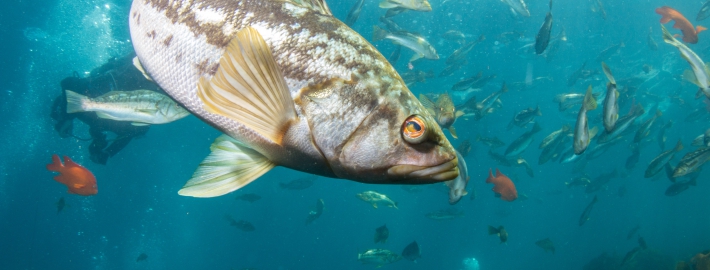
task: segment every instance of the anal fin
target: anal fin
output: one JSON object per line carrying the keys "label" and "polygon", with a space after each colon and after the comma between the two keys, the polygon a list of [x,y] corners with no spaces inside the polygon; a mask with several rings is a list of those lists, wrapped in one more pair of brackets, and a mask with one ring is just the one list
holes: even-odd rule
{"label": "anal fin", "polygon": [[219,69],[212,79],[201,78],[198,84],[198,97],[204,102],[204,107],[208,112],[224,116],[244,125],[277,144],[281,144],[282,139],[290,124],[296,117],[295,107],[287,85],[268,45],[255,28],[247,27],[237,32],[235,37],[230,43],[220,61]]}
{"label": "anal fin", "polygon": [[226,135],[222,135],[215,140],[211,147],[212,152],[202,161],[192,177],[178,193],[183,196],[202,197],[213,197],[223,195],[236,190],[248,184],[273,168],[276,164],[258,152],[250,148]]}

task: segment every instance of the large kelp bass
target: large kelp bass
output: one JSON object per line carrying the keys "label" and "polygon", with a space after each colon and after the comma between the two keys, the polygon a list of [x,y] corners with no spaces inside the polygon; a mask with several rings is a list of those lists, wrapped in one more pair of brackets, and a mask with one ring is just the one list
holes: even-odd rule
{"label": "large kelp bass", "polygon": [[380,53],[357,33],[333,17],[327,5],[321,0],[240,0],[230,1],[208,0],[141,0],[133,2],[129,17],[132,41],[139,60],[147,74],[173,98],[199,118],[226,134],[213,143],[210,154],[179,193],[186,196],[203,197],[219,196],[243,187],[277,165],[319,175],[371,183],[423,184],[453,180],[460,174],[455,151],[431,115],[409,90],[396,71]]}

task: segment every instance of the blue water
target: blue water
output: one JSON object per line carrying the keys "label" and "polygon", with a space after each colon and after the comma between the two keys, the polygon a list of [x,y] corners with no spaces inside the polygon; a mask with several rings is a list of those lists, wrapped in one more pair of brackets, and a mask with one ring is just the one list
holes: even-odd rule
{"label": "blue water", "polygon": [[[601,70],[594,58],[605,48],[624,41],[625,47],[607,60],[618,80],[642,73],[641,66],[647,64],[669,76],[639,87],[634,101],[648,108],[663,108],[662,120],[676,122],[667,134],[666,150],[680,139],[687,146],[671,163],[675,163],[691,149],[690,142],[709,127],[706,119],[696,122],[683,121],[692,110],[706,106],[693,98],[697,87],[678,78],[688,66],[675,48],[662,42],[656,8],[666,4],[684,13],[693,23],[701,1],[603,1],[608,19],[590,10],[591,1],[555,1],[553,36],[564,26],[569,39],[550,63],[541,58],[518,57],[515,50],[533,41],[548,9],[547,1],[529,1],[530,18],[512,16],[506,5],[496,0],[432,2],[432,13],[407,12],[394,18],[404,29],[424,35],[438,51],[443,60],[419,60],[414,68],[439,72],[446,66],[443,59],[460,45],[441,39],[441,33],[454,28],[473,38],[483,34],[488,38],[469,53],[469,64],[450,77],[429,79],[410,88],[415,93],[442,93],[459,80],[480,72],[498,76],[475,96],[480,99],[499,89],[503,82],[524,82],[529,65],[534,77],[549,76],[554,80],[523,91],[515,90],[502,96],[503,108],[479,121],[461,119],[455,123],[460,140],[451,140],[455,146],[468,137],[472,142],[476,135],[497,136],[508,144],[525,131],[521,128],[505,129],[513,114],[525,108],[539,105],[544,115],[536,120],[543,128],[523,157],[532,164],[536,177],[530,178],[521,167],[501,167],[487,156],[487,147],[477,142],[467,160],[471,180],[468,190],[478,196],[472,201],[468,196],[454,206],[466,215],[446,222],[427,219],[424,214],[449,207],[446,188],[439,184],[427,186],[420,193],[409,193],[395,185],[368,185],[345,180],[318,178],[312,188],[299,191],[282,190],[278,184],[307,175],[284,168],[276,168],[241,190],[218,198],[200,199],[179,196],[177,192],[209,151],[209,145],[220,133],[193,116],[167,125],[154,125],[145,137],[133,141],[104,166],[90,162],[86,141],[59,138],[49,117],[51,101],[60,93],[59,81],[77,71],[81,76],[111,59],[132,52],[127,23],[130,1],[88,0],[4,1],[0,14],[0,151],[0,269],[374,269],[357,261],[357,254],[371,248],[384,248],[399,252],[414,239],[421,245],[422,257],[415,263],[403,259],[382,269],[463,269],[466,258],[476,258],[481,269],[582,269],[590,260],[604,253],[620,258],[637,245],[636,237],[627,240],[627,232],[636,225],[650,248],[624,269],[672,269],[676,261],[685,260],[710,247],[710,188],[707,169],[698,179],[698,185],[672,198],[663,194],[670,183],[664,176],[648,179],[642,177],[647,164],[662,151],[655,141],[644,144],[639,164],[629,172],[624,167],[633,133],[599,158],[588,162],[585,172],[594,177],[617,168],[624,177],[615,178],[599,192],[588,194],[579,188],[567,189],[563,183],[578,175],[571,169],[576,165],[553,162],[537,166],[539,140],[565,123],[573,125],[577,107],[561,113],[552,101],[555,94],[586,90],[589,81],[567,88],[567,77],[588,60],[587,69]],[[54,153],[69,156],[92,171],[98,178],[99,194],[93,197],[70,195],[44,168]],[[499,167],[529,199],[506,202],[494,197],[490,186],[484,183],[489,168]],[[361,17],[353,28],[369,40],[383,11],[374,0],[366,2]],[[381,207],[377,210],[354,196],[369,189],[383,193],[398,202],[399,210]],[[700,33],[700,43],[689,46],[705,60],[709,60],[710,33]],[[304,221],[318,198],[325,200],[325,213],[311,225]],[[224,220],[225,214],[253,223],[256,231],[242,232]],[[510,236],[506,245],[487,233],[487,225],[505,226]],[[329,1],[330,6],[337,18],[344,19],[353,1]],[[374,229],[386,223],[391,234],[386,244],[373,244]],[[599,199],[585,225],[578,226],[579,216],[595,194]],[[505,45],[499,39],[500,32],[521,31],[524,37]],[[556,254],[546,253],[534,243],[548,237],[555,243]],[[411,52],[404,48],[396,69],[405,73]],[[256,193],[264,198],[253,203],[235,200],[236,195]],[[387,57],[395,46],[384,40],[373,43]],[[650,27],[660,50],[649,50],[645,40]],[[88,128],[76,121],[75,133],[88,138]],[[63,196],[69,206],[58,214],[55,203]],[[669,101],[669,94],[678,92],[687,105]],[[600,110],[589,113],[592,124],[600,126]],[[601,91],[605,77],[596,74],[595,91]],[[149,256],[146,261],[135,262],[141,252]],[[621,198],[617,192],[622,185],[628,192]],[[661,101],[650,98],[646,92],[662,97]],[[648,261],[658,268],[643,267]]]}

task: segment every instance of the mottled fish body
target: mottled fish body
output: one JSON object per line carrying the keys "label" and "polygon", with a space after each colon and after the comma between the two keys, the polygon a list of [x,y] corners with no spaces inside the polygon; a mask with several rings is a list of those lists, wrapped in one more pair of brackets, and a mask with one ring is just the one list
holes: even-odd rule
{"label": "mottled fish body", "polygon": [[614,128],[617,121],[619,117],[619,107],[618,103],[619,93],[616,86],[616,82],[613,76],[609,67],[602,61],[602,68],[609,81],[607,85],[607,90],[605,98],[603,102],[603,122],[606,132],[611,132]]}
{"label": "mottled fish body", "polygon": [[[410,91],[392,66],[367,40],[335,18],[323,0],[304,1],[248,0],[221,1],[205,0],[135,0],[132,5],[129,18],[132,43],[142,66],[150,77],[173,98],[199,118],[226,134],[213,143],[212,152],[203,162],[179,194],[197,197],[210,197],[222,195],[243,187],[277,165],[318,175],[372,183],[428,183],[448,181],[459,176],[455,151],[427,111]],[[419,147],[423,145],[429,150],[421,151]]]}
{"label": "mottled fish body", "polygon": [[379,267],[383,265],[390,264],[398,261],[402,259],[402,256],[393,252],[389,250],[383,249],[371,249],[359,254],[358,255],[358,261],[364,264],[373,264]]}
{"label": "mottled fish body", "polygon": [[648,178],[652,177],[658,173],[663,169],[666,164],[672,160],[676,153],[682,150],[683,148],[682,142],[679,140],[674,149],[669,150],[663,152],[653,159],[646,169],[644,176]]}
{"label": "mottled fish body", "polygon": [[175,121],[188,116],[190,113],[169,97],[151,90],[119,91],[112,91],[95,98],[90,98],[66,89],[67,103],[67,113],[88,112],[95,112],[99,118],[130,122],[134,125],[163,124]]}
{"label": "mottled fish body", "polygon": [[695,172],[699,170],[703,164],[710,160],[710,147],[704,147],[689,153],[684,156],[681,160],[678,165],[675,169],[673,173],[673,178],[679,177]]}

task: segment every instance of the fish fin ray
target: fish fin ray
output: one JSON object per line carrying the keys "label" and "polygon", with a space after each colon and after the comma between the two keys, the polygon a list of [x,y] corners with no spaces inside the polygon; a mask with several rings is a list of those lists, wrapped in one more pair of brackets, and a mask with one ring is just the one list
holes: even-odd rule
{"label": "fish fin ray", "polygon": [[60,172],[64,167],[64,166],[61,161],[61,160],[58,155],[54,154],[52,156],[52,163],[47,165],[46,166],[47,170],[51,171]]}
{"label": "fish fin ray", "polygon": [[426,109],[430,111],[430,113],[434,114],[432,111],[436,106],[434,102],[425,95],[424,94],[420,94],[419,97],[419,99],[421,103]]}
{"label": "fish fin ray", "polygon": [[255,150],[250,148],[242,143],[226,135],[222,135],[216,139],[210,147],[212,151],[200,164],[190,180],[178,191],[178,195],[196,197],[214,197],[223,195],[236,190],[245,186],[276,166],[277,165]]}
{"label": "fish fin ray", "polygon": [[87,111],[84,105],[88,100],[89,102],[89,98],[83,95],[77,93],[70,90],[65,90],[67,102],[67,110],[66,108],[67,113],[74,113]]}
{"label": "fish fin ray", "polygon": [[296,116],[295,107],[288,88],[281,72],[267,44],[257,30],[251,27],[247,27],[239,31],[220,60],[220,66],[214,77],[209,81],[203,76],[198,84],[198,97],[203,101],[205,110],[212,113],[224,116],[242,124],[277,144],[281,144],[284,134]]}
{"label": "fish fin ray", "polygon": [[691,83],[699,87],[702,87],[697,79],[697,78],[692,70],[687,69],[683,72],[682,77],[682,78]]}
{"label": "fish fin ray", "polygon": [[454,139],[458,139],[458,138],[455,128],[452,126],[450,126],[449,129],[449,131]]}

